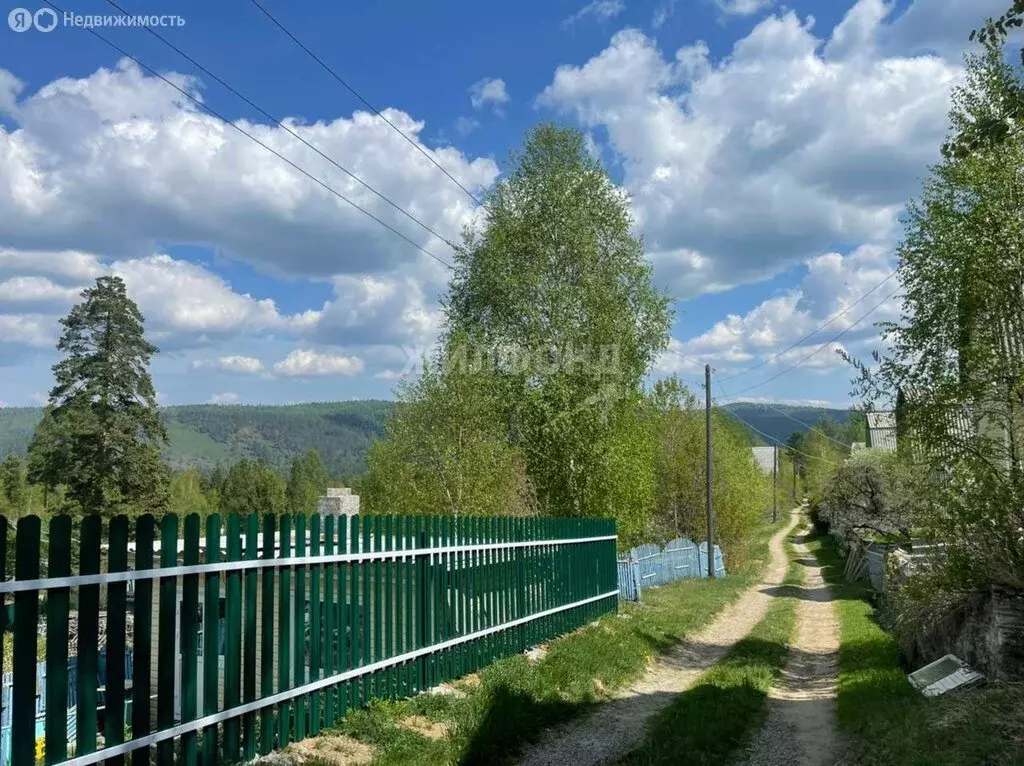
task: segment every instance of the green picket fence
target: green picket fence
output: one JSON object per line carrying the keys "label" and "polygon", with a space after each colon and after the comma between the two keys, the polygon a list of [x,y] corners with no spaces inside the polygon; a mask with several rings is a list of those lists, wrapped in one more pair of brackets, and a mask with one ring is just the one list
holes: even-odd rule
{"label": "green picket fence", "polygon": [[[17,733],[35,730],[37,649],[45,640],[45,763],[211,764],[248,759],[310,736],[371,699],[408,696],[579,627],[617,608],[616,529],[611,520],[360,516],[232,516],[197,517],[85,518],[78,526],[67,517],[53,517],[44,533],[39,517],[20,518],[14,536],[14,580],[2,574],[0,632],[13,633],[12,766],[35,764],[35,741]],[[75,708],[67,709],[69,649],[75,646]],[[11,530],[0,517],[0,562],[6,562]],[[100,649],[106,654],[106,685],[97,686]],[[68,715],[76,716],[75,742],[68,742]],[[124,658],[130,652],[132,681],[126,683]]]}

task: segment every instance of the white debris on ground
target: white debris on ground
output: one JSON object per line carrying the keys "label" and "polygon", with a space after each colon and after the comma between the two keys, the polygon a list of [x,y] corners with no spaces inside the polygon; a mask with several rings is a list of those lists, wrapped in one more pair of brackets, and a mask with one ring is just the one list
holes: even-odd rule
{"label": "white debris on ground", "polygon": [[530,648],[524,653],[527,660],[534,663],[541,661],[546,657],[548,649],[547,650],[547,645],[539,645]]}
{"label": "white debris on ground", "polygon": [[930,697],[938,696],[958,688],[968,688],[985,682],[985,676],[972,669],[963,660],[952,654],[948,654],[908,675],[909,682],[925,696]]}
{"label": "white debris on ground", "polygon": [[463,699],[467,696],[465,692],[448,683],[442,683],[427,690],[424,693],[432,695],[451,696],[457,699]]}

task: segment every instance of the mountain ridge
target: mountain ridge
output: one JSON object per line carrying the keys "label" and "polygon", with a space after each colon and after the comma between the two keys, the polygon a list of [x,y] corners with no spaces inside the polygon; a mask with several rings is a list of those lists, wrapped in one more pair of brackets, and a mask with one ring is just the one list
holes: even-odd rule
{"label": "mountain ridge", "polygon": [[[354,477],[364,472],[366,455],[372,442],[383,435],[386,421],[396,402],[368,399],[281,405],[243,404],[175,405],[162,408],[170,439],[164,457],[172,467],[210,470],[219,465],[225,466],[240,459],[263,459],[284,472],[293,458],[311,448],[319,450],[331,474],[338,478]],[[769,438],[750,431],[755,443],[785,442],[794,431],[809,431],[797,420],[812,426],[823,418],[845,425],[851,411],[832,408],[746,402],[735,402],[723,406],[725,410]],[[43,411],[41,407],[0,407],[0,460],[11,454],[24,454]]]}

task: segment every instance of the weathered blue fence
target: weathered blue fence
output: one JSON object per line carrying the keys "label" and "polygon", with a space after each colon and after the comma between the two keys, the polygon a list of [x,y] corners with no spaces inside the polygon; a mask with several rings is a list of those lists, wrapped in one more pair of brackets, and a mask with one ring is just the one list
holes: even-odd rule
{"label": "weathered blue fence", "polygon": [[[708,574],[707,543],[696,544],[687,539],[679,538],[669,542],[663,547],[653,544],[647,544],[635,547],[618,558],[618,573],[619,595],[621,600],[639,601],[643,590],[653,586],[660,586],[684,578],[706,578]],[[713,546],[715,578],[725,577],[725,567],[720,547]]]}
{"label": "weathered blue fence", "polygon": [[[0,700],[2,704],[0,711],[0,766],[7,766],[10,762],[12,730],[12,704],[13,672],[3,673],[0,689]],[[39,662],[36,667],[35,730],[32,735],[36,740],[44,736],[46,705],[46,662]],[[68,663],[68,709],[73,710],[77,704],[77,657],[70,657]],[[103,690],[106,683],[106,649],[100,649],[98,656],[99,698],[102,711]],[[76,726],[77,716],[69,715],[67,719],[68,742],[74,742],[76,738]],[[125,681],[130,684],[133,674],[131,650],[126,653]],[[130,711],[130,703],[128,701],[125,720],[131,720]]]}

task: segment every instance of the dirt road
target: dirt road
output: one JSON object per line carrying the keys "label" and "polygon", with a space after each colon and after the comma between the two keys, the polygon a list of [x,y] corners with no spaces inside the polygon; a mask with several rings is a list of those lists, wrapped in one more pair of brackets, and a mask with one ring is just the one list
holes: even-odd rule
{"label": "dirt road", "polygon": [[733,644],[747,634],[764,615],[773,596],[781,586],[788,565],[782,543],[799,521],[795,511],[792,522],[771,539],[769,564],[762,584],[749,589],[734,603],[725,609],[707,628],[684,641],[651,666],[640,680],[586,717],[553,730],[526,754],[519,762],[525,766],[565,765],[589,766],[614,762],[641,742],[648,720],[669,705],[677,695],[691,687],[705,670],[721,659]]}
{"label": "dirt road", "polygon": [[779,681],[770,693],[770,712],[764,727],[749,750],[745,766],[825,766],[836,762],[838,753],[835,708],[839,630],[831,591],[822,578],[821,569],[814,558],[802,544],[797,544],[798,560],[804,567],[804,587],[791,590],[801,599],[798,609],[796,637],[791,647],[788,663]]}

